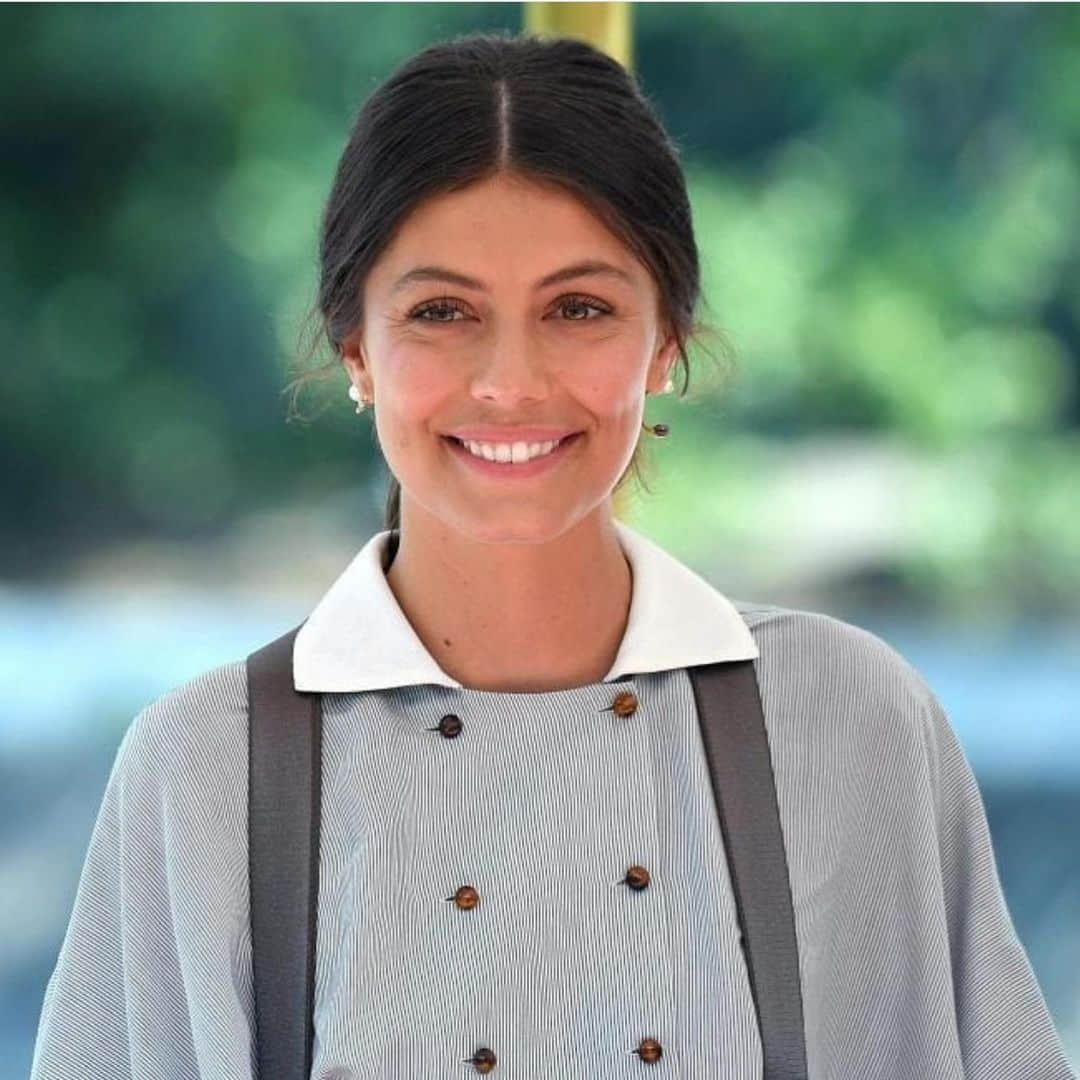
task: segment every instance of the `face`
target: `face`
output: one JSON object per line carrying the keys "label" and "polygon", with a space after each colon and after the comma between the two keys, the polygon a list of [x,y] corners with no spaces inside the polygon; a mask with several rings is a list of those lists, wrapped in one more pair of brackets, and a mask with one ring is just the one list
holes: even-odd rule
{"label": "face", "polygon": [[[604,513],[615,484],[629,463],[641,431],[645,392],[660,392],[678,353],[676,339],[662,336],[657,292],[650,272],[609,229],[570,193],[503,175],[424,202],[405,220],[369,274],[363,289],[363,324],[344,344],[343,360],[351,380],[373,402],[378,438],[388,466],[401,484],[402,521],[412,509],[435,517],[459,532],[482,541],[539,542],[556,536],[592,513]],[[577,433],[547,460],[526,466],[472,463],[448,433],[475,426],[506,428],[533,426]],[[610,264],[611,270],[573,273],[545,283],[552,274],[585,261]],[[418,267],[437,267],[457,275],[452,281],[424,274],[400,280]],[[510,442],[508,431],[488,442]]]}

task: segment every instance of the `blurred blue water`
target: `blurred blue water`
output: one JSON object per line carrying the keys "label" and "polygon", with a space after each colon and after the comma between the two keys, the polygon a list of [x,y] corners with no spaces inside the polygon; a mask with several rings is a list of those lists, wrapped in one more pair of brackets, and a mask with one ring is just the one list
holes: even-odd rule
{"label": "blurred blue water", "polygon": [[[0,594],[0,631],[6,646],[0,658],[0,694],[6,707],[0,721],[0,754],[15,754],[53,742],[66,742],[84,735],[88,716],[102,706],[136,710],[165,690],[210,667],[241,656],[303,619],[308,610],[301,605],[238,602],[213,594],[163,592],[158,600],[144,592],[128,600],[109,591],[27,590],[9,588]],[[1014,622],[1003,628],[946,627],[846,613],[841,616],[885,638],[922,673],[945,706],[979,778],[990,783],[1046,782],[1075,787],[1080,779],[1080,623],[1049,625],[1034,620]]]}
{"label": "blurred blue water", "polygon": [[[0,909],[7,911],[0,956],[0,1080],[27,1076],[44,987],[64,932],[89,835],[120,737],[136,711],[165,691],[210,668],[245,655],[299,622],[310,608],[303,603],[268,603],[183,589],[123,595],[105,590],[7,588],[0,596],[0,633],[6,646],[0,656],[0,780]],[[948,712],[983,791],[1004,893],[1049,1005],[1074,1062],[1080,1060],[1080,846],[1080,625],[1022,621],[1003,627],[941,625],[832,612],[883,637],[921,672]]]}

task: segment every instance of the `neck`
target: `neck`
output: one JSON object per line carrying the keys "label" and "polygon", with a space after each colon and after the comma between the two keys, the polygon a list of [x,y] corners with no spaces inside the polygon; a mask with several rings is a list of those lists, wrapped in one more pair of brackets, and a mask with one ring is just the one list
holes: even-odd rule
{"label": "neck", "polygon": [[633,589],[632,574],[606,505],[554,539],[537,543],[480,542],[455,531],[403,500],[398,545],[385,578],[412,628],[442,669],[467,688],[507,692],[537,692],[571,688],[601,681],[611,668],[626,629]]}

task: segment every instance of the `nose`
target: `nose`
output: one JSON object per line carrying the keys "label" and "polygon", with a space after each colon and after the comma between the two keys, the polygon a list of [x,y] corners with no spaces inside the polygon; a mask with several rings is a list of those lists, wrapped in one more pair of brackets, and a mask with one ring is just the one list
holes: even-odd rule
{"label": "nose", "polygon": [[526,340],[524,335],[505,334],[493,344],[485,357],[478,362],[471,379],[471,388],[474,396],[488,400],[503,402],[511,406],[522,400],[541,400],[550,394],[551,374],[538,348]]}

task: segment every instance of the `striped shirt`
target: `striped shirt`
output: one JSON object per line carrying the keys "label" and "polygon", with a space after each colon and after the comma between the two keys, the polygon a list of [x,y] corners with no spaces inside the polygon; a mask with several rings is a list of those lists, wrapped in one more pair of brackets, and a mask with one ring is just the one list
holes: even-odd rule
{"label": "striped shirt", "polygon": [[[816,1080],[1076,1080],[1003,897],[979,788],[942,706],[917,671],[880,637],[825,614],[729,599],[641,533],[615,522],[634,580],[629,622],[613,668],[599,683],[554,691],[509,693],[464,688],[440,669],[406,621],[385,579],[390,532],[373,535],[319,602],[295,640],[296,687],[325,693],[313,1079],[468,1077],[478,1048],[496,1053],[496,1077],[613,1080],[649,1075],[705,1080],[761,1080],[761,1047],[720,829],[686,667],[726,659],[753,658],[770,745],[795,916],[809,1077]],[[247,687],[243,657],[194,677],[143,708],[123,735],[95,822],[68,927],[44,999],[30,1080],[247,1080],[255,1077],[247,850]],[[630,689],[640,705],[629,719],[609,711],[614,696]],[[636,892],[619,883],[633,864],[649,870],[650,887]],[[434,728],[451,711],[463,722],[459,738],[442,738]],[[462,884],[474,887],[480,903],[465,911],[451,901]],[[647,1038],[660,1042],[661,1060],[649,1063],[633,1051]]]}

